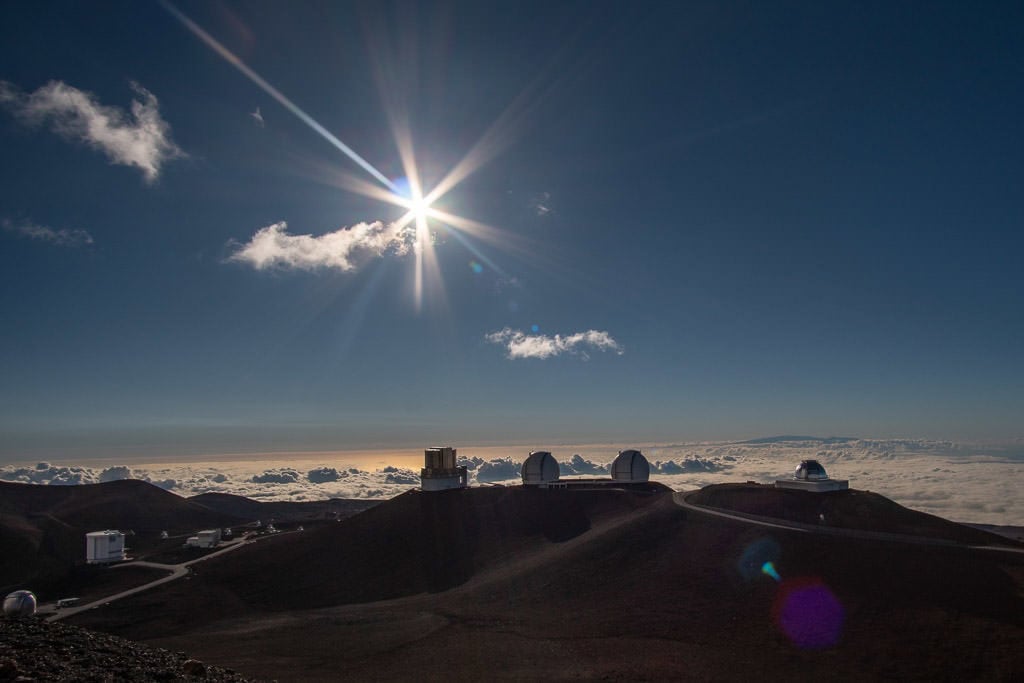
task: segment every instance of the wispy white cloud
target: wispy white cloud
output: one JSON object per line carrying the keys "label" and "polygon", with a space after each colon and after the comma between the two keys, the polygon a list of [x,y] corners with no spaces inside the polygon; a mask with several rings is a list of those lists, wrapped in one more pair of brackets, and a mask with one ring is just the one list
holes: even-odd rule
{"label": "wispy white cloud", "polygon": [[284,268],[305,270],[334,269],[349,271],[356,269],[363,260],[390,252],[400,255],[407,253],[411,246],[413,234],[409,228],[396,228],[394,224],[385,224],[379,221],[371,223],[360,223],[318,236],[308,235],[292,235],[287,232],[287,223],[283,221],[259,229],[248,242],[237,246],[229,260],[248,264],[257,269]]}
{"label": "wispy white cloud", "polygon": [[530,205],[531,210],[538,216],[542,217],[546,216],[552,212],[551,195],[549,192],[542,192],[531,198]]}
{"label": "wispy white cloud", "polygon": [[90,245],[95,241],[87,231],[79,229],[56,229],[26,221],[16,222],[6,219],[2,219],[0,225],[4,230],[34,239],[51,243],[58,246],[73,247]]}
{"label": "wispy white cloud", "polygon": [[68,139],[82,142],[104,153],[112,163],[141,169],[146,182],[152,183],[157,179],[165,162],[186,155],[171,139],[170,126],[160,115],[158,100],[153,94],[135,82],[130,84],[138,99],[132,100],[130,116],[121,108],[101,104],[94,94],[76,88],[59,81],[52,81],[31,93],[25,93],[9,82],[0,80],[0,104],[12,111],[17,117],[31,125],[48,124],[54,132]]}
{"label": "wispy white cloud", "polygon": [[573,354],[581,356],[584,360],[589,359],[588,350],[613,351],[620,355],[624,353],[622,346],[607,332],[595,330],[589,330],[565,336],[557,335],[527,334],[520,330],[515,330],[507,327],[499,331],[487,334],[485,338],[488,342],[504,345],[509,359],[531,358],[544,359],[563,354]]}

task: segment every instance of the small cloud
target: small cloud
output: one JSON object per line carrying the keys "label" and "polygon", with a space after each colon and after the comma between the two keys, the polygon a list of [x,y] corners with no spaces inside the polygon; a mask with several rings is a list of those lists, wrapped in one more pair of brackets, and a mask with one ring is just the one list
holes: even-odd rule
{"label": "small cloud", "polygon": [[543,359],[567,353],[580,356],[585,360],[590,359],[586,349],[594,349],[602,351],[613,351],[620,355],[624,353],[623,347],[606,332],[594,330],[579,332],[565,336],[557,335],[527,334],[520,330],[514,330],[507,327],[500,331],[488,334],[484,337],[488,342],[505,345],[508,359],[531,358]]}
{"label": "small cloud", "polygon": [[259,474],[253,475],[251,482],[261,484],[269,483],[282,484],[292,484],[298,482],[301,478],[300,473],[293,469],[281,469],[279,470],[266,470]]}
{"label": "small cloud", "polygon": [[103,470],[102,470],[99,476],[99,482],[105,482],[129,479],[132,477],[132,473],[130,469],[124,466],[114,466]]}
{"label": "small cloud", "polygon": [[257,126],[262,128],[265,127],[265,122],[264,118],[261,113],[260,107],[257,106],[256,110],[248,115],[253,118]]}
{"label": "small cloud", "polygon": [[731,466],[718,463],[708,459],[692,458],[688,458],[676,461],[672,460],[663,462],[659,460],[651,466],[651,471],[657,473],[668,475],[720,472],[731,468]]}
{"label": "small cloud", "polygon": [[5,81],[0,81],[0,103],[29,125],[48,125],[57,134],[67,139],[79,141],[104,153],[113,164],[136,167],[141,170],[147,183],[153,183],[158,177],[162,166],[167,160],[187,156],[170,138],[170,125],[160,116],[157,97],[133,81],[130,86],[139,98],[132,101],[130,117],[120,108],[101,104],[93,94],[70,86],[60,81],[51,81],[30,94]]}
{"label": "small cloud", "polygon": [[607,474],[610,466],[606,464],[599,464],[584,458],[578,454],[574,454],[569,463],[562,463],[561,467],[563,474],[572,475],[598,475]]}
{"label": "small cloud", "polygon": [[360,223],[318,236],[308,235],[292,235],[287,232],[287,223],[283,221],[259,229],[248,242],[240,245],[228,260],[245,263],[257,269],[283,268],[303,270],[335,269],[349,271],[356,269],[361,262],[368,258],[381,256],[389,251],[402,256],[410,250],[413,233],[408,227],[398,228],[393,223],[386,225],[380,221],[369,223]]}
{"label": "small cloud", "polygon": [[515,462],[509,458],[500,458],[489,461],[479,463],[476,469],[476,480],[481,483],[511,480],[520,476],[521,466],[521,462]]}
{"label": "small cloud", "polygon": [[533,197],[531,200],[530,205],[531,210],[539,217],[544,217],[552,212],[551,199],[551,194],[548,192],[541,192]]}
{"label": "small cloud", "polygon": [[30,222],[14,222],[4,218],[0,224],[5,231],[15,233],[29,238],[46,242],[59,246],[72,247],[91,245],[94,241],[92,237],[87,231],[78,229],[56,229]]}
{"label": "small cloud", "polygon": [[339,473],[336,468],[322,466],[308,471],[307,477],[310,482],[315,484],[338,481],[343,476],[347,476],[345,472]]}
{"label": "small cloud", "polygon": [[477,467],[485,462],[482,458],[477,457],[467,458],[459,455],[457,464],[458,466],[467,467],[468,470],[475,470]]}
{"label": "small cloud", "polygon": [[514,276],[502,276],[496,278],[494,282],[494,294],[501,294],[507,290],[520,289],[524,288],[521,280]]}
{"label": "small cloud", "polygon": [[380,471],[385,473],[385,483],[389,484],[410,485],[420,485],[420,477],[416,473],[409,469],[405,468],[400,468],[393,466],[387,466]]}

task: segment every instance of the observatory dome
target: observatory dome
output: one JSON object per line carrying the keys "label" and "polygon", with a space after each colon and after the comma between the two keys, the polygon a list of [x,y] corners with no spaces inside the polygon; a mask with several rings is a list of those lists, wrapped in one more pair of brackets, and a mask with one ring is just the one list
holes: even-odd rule
{"label": "observatory dome", "polygon": [[560,468],[550,452],[544,451],[535,451],[530,453],[522,468],[522,479],[524,485],[538,484],[552,482],[558,480],[560,476]]}
{"label": "observatory dome", "polygon": [[824,467],[816,460],[803,460],[797,468],[794,474],[794,479],[809,481],[819,481],[829,479]]}
{"label": "observatory dome", "polygon": [[614,480],[621,481],[644,482],[649,481],[650,467],[645,456],[638,450],[630,449],[621,451],[612,464],[611,469],[611,475]]}
{"label": "observatory dome", "polygon": [[25,590],[20,590],[11,593],[6,596],[3,603],[3,612],[5,616],[14,617],[25,617],[35,615],[37,604],[36,596],[31,591]]}

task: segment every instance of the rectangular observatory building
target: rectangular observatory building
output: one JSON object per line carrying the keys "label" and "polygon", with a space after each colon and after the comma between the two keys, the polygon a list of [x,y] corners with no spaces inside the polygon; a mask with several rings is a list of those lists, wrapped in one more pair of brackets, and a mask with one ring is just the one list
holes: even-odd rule
{"label": "rectangular observatory building", "polygon": [[86,533],[86,564],[99,564],[122,561],[126,559],[125,538],[124,534],[115,530],[106,530]]}
{"label": "rectangular observatory building", "polygon": [[468,479],[467,468],[458,466],[456,449],[451,447],[434,447],[425,449],[425,462],[424,467],[421,471],[421,490],[426,491],[437,491],[449,489],[466,488]]}

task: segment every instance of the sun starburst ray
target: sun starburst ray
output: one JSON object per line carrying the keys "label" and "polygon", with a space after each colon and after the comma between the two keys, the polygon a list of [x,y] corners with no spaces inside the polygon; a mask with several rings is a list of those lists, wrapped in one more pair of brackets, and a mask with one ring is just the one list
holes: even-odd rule
{"label": "sun starburst ray", "polygon": [[508,274],[482,251],[471,242],[466,235],[456,229],[452,229],[447,232],[458,241],[468,250],[481,261],[499,275],[507,278]]}
{"label": "sun starburst ray", "polygon": [[343,170],[336,169],[329,178],[322,179],[333,186],[373,199],[408,209],[410,201],[401,195],[357,177]]}
{"label": "sun starburst ray", "polygon": [[[413,85],[388,66],[388,52],[374,50],[374,73],[408,187],[406,191],[339,139],[167,0],[159,0],[162,7],[208,47],[378,181],[380,186],[337,168],[328,169],[316,180],[338,188],[406,209],[400,218],[392,223],[392,228],[405,239],[411,238],[415,255],[414,276],[414,296],[418,312],[431,287],[442,302],[446,299],[440,268],[429,228],[429,220],[439,221],[450,228],[449,233],[478,259],[506,278],[505,272],[472,241],[478,239],[502,249],[536,257],[523,240],[492,226],[435,208],[434,204],[503,151],[510,143],[526,118],[542,97],[536,97],[544,78],[538,78],[520,93],[487,129],[466,155],[454,165],[436,186],[425,193],[416,154],[405,98]],[[412,63],[415,50],[403,42],[410,59],[403,63]]]}
{"label": "sun starburst ray", "polygon": [[335,136],[247,65],[243,61],[167,0],[159,0],[162,7],[205,44],[303,122],[383,184],[397,194],[399,190],[394,183],[356,152]]}
{"label": "sun starburst ray", "polygon": [[537,250],[527,238],[513,234],[499,228],[432,207],[430,207],[427,212],[430,217],[505,251],[529,258],[536,256]]}

